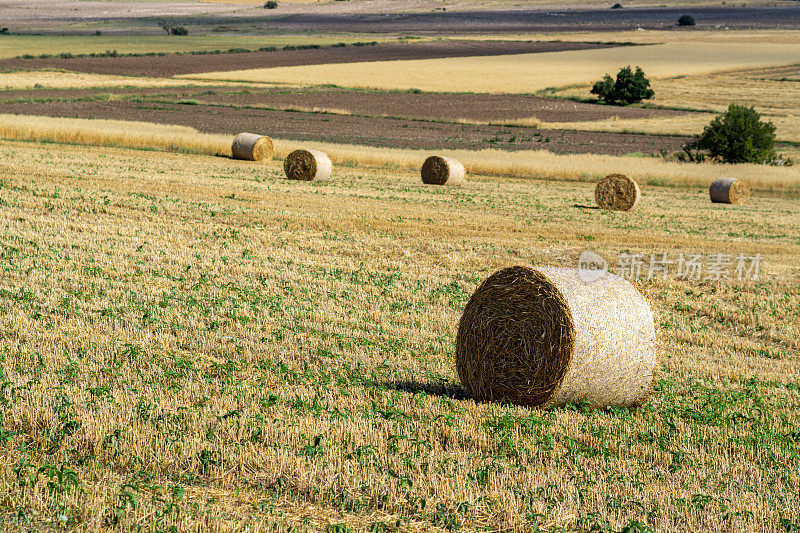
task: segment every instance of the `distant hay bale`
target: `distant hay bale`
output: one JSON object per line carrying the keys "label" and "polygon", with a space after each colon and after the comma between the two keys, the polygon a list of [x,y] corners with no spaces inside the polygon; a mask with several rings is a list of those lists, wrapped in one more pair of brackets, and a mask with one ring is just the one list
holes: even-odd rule
{"label": "distant hay bale", "polygon": [[640,199],[641,195],[638,185],[635,181],[622,174],[610,174],[598,182],[595,189],[595,196],[597,204],[602,209],[617,210],[628,211],[636,207]]}
{"label": "distant hay bale", "polygon": [[709,189],[711,201],[715,203],[740,204],[745,204],[749,201],[750,195],[750,188],[747,183],[740,179],[723,177],[713,181]]}
{"label": "distant hay bale", "polygon": [[518,266],[500,270],[485,280],[471,297],[460,320],[456,341],[456,364],[460,380],[467,391],[475,400],[505,402],[534,407],[558,407],[570,402],[587,401],[596,407],[640,405],[649,395],[657,361],[654,319],[649,304],[631,283],[611,273],[589,283],[580,280],[578,270],[561,268],[530,268]]}
{"label": "distant hay bale", "polygon": [[332,169],[332,164],[328,156],[320,151],[299,149],[291,152],[284,161],[284,170],[287,178],[295,180],[312,181],[326,181],[330,178]]}
{"label": "distant hay bale", "polygon": [[234,159],[256,161],[271,160],[274,154],[274,147],[273,142],[269,137],[261,135],[249,133],[242,133],[236,136],[232,144],[232,155]]}
{"label": "distant hay bale", "polygon": [[461,162],[452,158],[440,156],[431,156],[426,159],[423,164],[421,170],[422,181],[426,184],[441,185],[459,185],[465,181],[465,169]]}

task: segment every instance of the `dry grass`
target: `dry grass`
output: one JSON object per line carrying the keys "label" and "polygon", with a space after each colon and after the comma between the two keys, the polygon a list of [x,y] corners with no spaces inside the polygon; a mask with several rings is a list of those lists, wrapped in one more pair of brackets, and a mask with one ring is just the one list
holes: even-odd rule
{"label": "dry grass", "polygon": [[[596,121],[572,122],[543,122],[535,118],[515,120],[501,121],[503,125],[527,126],[545,129],[562,129],[584,131],[614,132],[659,135],[693,135],[701,133],[706,125],[713,119],[714,115],[694,113],[683,116],[640,119],[611,119]],[[766,115],[762,117],[776,125],[776,135],[778,140],[794,142],[800,142],[800,116],[789,116],[785,117]]]}
{"label": "dry grass", "polygon": [[204,134],[191,127],[140,122],[93,119],[71,119],[37,116],[25,116],[6,114],[0,114],[0,137],[8,139],[19,139],[40,142],[49,142],[103,146],[116,146],[184,152],[231,157],[231,142],[235,136]]}
{"label": "dry grass", "polygon": [[657,81],[654,86],[658,96],[654,103],[669,106],[683,106],[714,111],[724,111],[731,102],[747,105],[755,106],[764,113],[776,116],[789,115],[796,121],[800,119],[800,63],[779,68],[769,68],[753,69],[703,77],[688,76]]}
{"label": "dry grass", "polygon": [[[796,196],[800,193],[800,180],[795,169],[757,165],[682,164],[654,158],[609,156],[588,154],[559,155],[544,151],[452,150],[446,153],[464,163],[467,173],[535,179],[594,182],[605,175],[623,170],[644,184],[678,187],[705,187],[721,174],[747,180],[756,191]],[[232,136],[200,133],[189,127],[122,121],[59,118],[34,116],[0,115],[0,138],[104,146],[113,146],[163,150],[230,157]],[[371,147],[367,146],[274,139],[276,158],[282,159],[291,151],[301,148],[313,148],[327,153],[335,166],[387,168],[417,174],[423,161],[431,154],[427,151]]]}
{"label": "dry grass", "polygon": [[[278,162],[262,165],[199,156],[5,142],[0,143],[0,268],[0,316],[2,404],[0,451],[0,521],[6,529],[97,529],[262,530],[277,524],[306,529],[356,530],[533,529],[617,530],[636,520],[656,530],[773,530],[800,526],[798,423],[800,395],[800,289],[796,275],[800,207],[796,201],[756,196],[750,205],[734,209],[708,204],[707,191],[645,187],[640,210],[622,214],[572,207],[591,203],[593,185],[481,177],[458,189],[421,186],[417,174],[348,170],[326,185],[285,181]],[[640,409],[593,412],[579,408],[541,412],[468,400],[454,380],[453,341],[459,315],[476,283],[500,267],[518,264],[572,265],[587,246],[610,258],[621,252],[762,253],[766,278],[756,284],[695,283],[673,280],[638,283],[656,310],[663,369],[651,401]]]}
{"label": "dry grass", "polygon": [[171,87],[194,86],[221,85],[219,83],[211,84],[200,81],[190,81],[165,78],[133,77],[60,71],[61,70],[19,70],[21,71],[0,72],[0,87],[11,90],[42,88],[74,89],[85,88],[116,87]]}
{"label": "dry grass", "polygon": [[552,87],[591,83],[608,73],[628,64],[642,66],[650,77],[656,78],[680,75],[696,75],[752,67],[780,66],[796,62],[800,54],[800,43],[718,43],[713,46],[704,43],[681,42],[646,46],[486,57],[455,58],[285,67],[186,75],[186,79],[220,80],[307,85],[331,84],[348,87],[376,89],[416,89],[440,92],[456,91],[528,93]]}

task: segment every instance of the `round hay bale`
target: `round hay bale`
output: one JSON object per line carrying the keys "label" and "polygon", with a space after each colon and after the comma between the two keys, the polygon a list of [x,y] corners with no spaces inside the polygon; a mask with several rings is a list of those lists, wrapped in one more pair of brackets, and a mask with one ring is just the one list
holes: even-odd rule
{"label": "round hay bale", "polygon": [[738,204],[745,204],[749,201],[750,195],[750,189],[746,182],[740,179],[723,177],[713,181],[709,189],[711,201],[715,203]]}
{"label": "round hay bale", "polygon": [[249,133],[242,133],[236,136],[232,144],[232,155],[234,159],[256,161],[271,160],[274,154],[274,147],[273,142],[269,137],[261,135]]}
{"label": "round hay bale", "polygon": [[595,196],[597,204],[601,209],[618,210],[627,211],[633,209],[638,204],[641,194],[637,183],[633,180],[622,174],[610,174],[598,182],[595,189]]}
{"label": "round hay bale", "polygon": [[421,175],[423,183],[437,185],[459,185],[463,183],[465,179],[465,169],[461,162],[455,159],[441,156],[431,156],[426,159],[421,168]]}
{"label": "round hay bale", "polygon": [[558,407],[570,402],[588,401],[596,407],[640,405],[649,395],[657,361],[654,319],[649,304],[631,283],[620,277],[608,274],[590,283],[582,282],[576,269],[552,268],[534,269],[518,266],[500,270],[485,280],[471,297],[460,320],[456,341],[456,364],[460,380],[467,391],[475,400],[507,402],[534,407]]}
{"label": "round hay bale", "polygon": [[291,152],[284,161],[284,170],[287,178],[295,180],[312,181],[326,181],[330,178],[332,169],[332,164],[328,156],[320,151],[299,149]]}

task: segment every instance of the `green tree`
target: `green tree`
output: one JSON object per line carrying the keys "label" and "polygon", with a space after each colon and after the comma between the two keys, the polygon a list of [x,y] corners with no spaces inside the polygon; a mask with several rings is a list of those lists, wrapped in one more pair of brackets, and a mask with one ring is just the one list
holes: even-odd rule
{"label": "green tree", "polygon": [[591,93],[599,96],[599,98],[610,104],[629,104],[652,98],[654,94],[649,81],[641,68],[637,66],[634,72],[629,65],[619,70],[615,81],[607,74],[592,87]]}
{"label": "green tree", "polygon": [[774,160],[776,156],[774,149],[776,127],[770,122],[761,121],[760,114],[752,107],[730,104],[726,113],[715,117],[705,128],[702,134],[687,145],[686,149],[695,149],[706,150],[713,157],[727,163],[756,163],[760,164]]}

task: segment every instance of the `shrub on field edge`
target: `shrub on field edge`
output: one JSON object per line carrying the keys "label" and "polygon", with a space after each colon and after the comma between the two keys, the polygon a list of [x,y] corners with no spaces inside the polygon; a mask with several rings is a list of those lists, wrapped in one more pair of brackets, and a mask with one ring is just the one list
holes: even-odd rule
{"label": "shrub on field edge", "polygon": [[626,66],[619,71],[615,81],[608,73],[600,80],[595,83],[590,92],[609,104],[629,104],[652,98],[654,94],[649,82],[641,68],[637,66],[635,72],[631,70],[631,66]]}
{"label": "shrub on field edge", "polygon": [[677,24],[679,26],[694,26],[696,25],[695,21],[692,16],[688,15],[683,15],[678,19]]}
{"label": "shrub on field edge", "polygon": [[701,150],[707,152],[709,156],[725,163],[756,163],[760,164],[773,162],[776,158],[774,147],[776,127],[770,121],[762,121],[759,113],[752,107],[730,104],[726,113],[717,116],[707,125],[702,133],[684,146],[684,151],[689,155],[695,150]]}
{"label": "shrub on field edge", "polygon": [[264,6],[265,9],[274,9],[278,7],[278,2],[274,0],[270,0],[265,3]]}
{"label": "shrub on field edge", "polygon": [[187,28],[183,26],[174,26],[169,29],[171,35],[182,36],[190,34]]}

